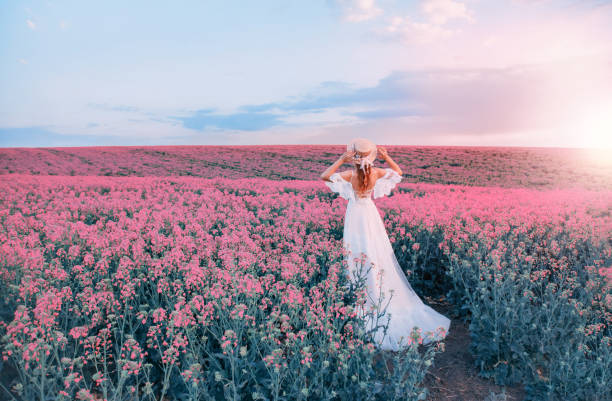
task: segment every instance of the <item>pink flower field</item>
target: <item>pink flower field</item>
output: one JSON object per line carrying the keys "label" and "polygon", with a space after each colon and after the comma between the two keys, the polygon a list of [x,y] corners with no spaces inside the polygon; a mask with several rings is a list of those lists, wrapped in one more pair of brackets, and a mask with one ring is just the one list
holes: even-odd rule
{"label": "pink flower field", "polygon": [[[330,191],[317,176],[343,152],[340,146],[213,147],[212,151],[196,147],[157,147],[0,149],[0,256],[2,360],[1,396],[19,400],[81,400],[350,399],[429,399],[422,380],[436,353],[444,352],[444,340],[429,348],[421,344],[424,336],[444,333],[413,333],[406,356],[394,355],[395,368],[390,372],[375,359],[377,351],[355,310],[363,301],[363,291],[347,281],[342,243],[343,218],[347,202]],[[586,161],[578,152],[552,149],[391,147],[386,147],[404,171],[404,179],[390,197],[375,199],[396,254],[410,282],[420,295],[441,298],[452,304],[457,318],[468,322],[471,338],[470,350],[481,376],[501,385],[524,384],[527,400],[603,400],[610,396],[612,363],[611,341],[612,305],[612,167]]]}
{"label": "pink flower field", "polygon": [[[314,180],[346,150],[346,146],[328,145],[272,145],[250,146],[197,146],[105,147],[37,148],[5,148],[0,153],[0,174],[128,176],[185,176],[237,178],[261,177],[276,180]],[[612,164],[604,151],[557,148],[468,147],[405,146],[386,146],[404,172],[403,182],[453,184],[477,186],[524,187],[543,189],[560,188],[581,188],[593,190],[612,189]]]}

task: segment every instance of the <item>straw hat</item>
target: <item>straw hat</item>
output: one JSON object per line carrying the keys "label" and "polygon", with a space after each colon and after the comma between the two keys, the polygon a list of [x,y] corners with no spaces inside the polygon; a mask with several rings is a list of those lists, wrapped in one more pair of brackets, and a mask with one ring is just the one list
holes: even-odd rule
{"label": "straw hat", "polygon": [[354,157],[354,161],[360,163],[360,168],[365,171],[366,166],[371,167],[376,158],[377,154],[377,149],[375,144],[371,141],[365,138],[356,138],[351,141],[347,146],[347,151],[352,151],[364,153],[368,152],[366,156],[362,157],[357,153]]}

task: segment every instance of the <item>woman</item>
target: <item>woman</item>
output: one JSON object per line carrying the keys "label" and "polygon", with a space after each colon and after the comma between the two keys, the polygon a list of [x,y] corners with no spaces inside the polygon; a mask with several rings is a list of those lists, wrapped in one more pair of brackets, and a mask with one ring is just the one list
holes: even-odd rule
{"label": "woman", "polygon": [[[385,336],[384,327],[378,327],[374,338],[381,349],[397,351],[408,344],[411,332],[415,326],[420,330],[423,344],[446,337],[451,320],[424,304],[414,291],[404,274],[394,253],[381,217],[372,199],[388,195],[401,179],[402,171],[388,154],[385,148],[381,148],[377,151],[376,145],[367,139],[359,138],[351,141],[342,157],[322,173],[321,177],[329,188],[348,201],[344,222],[343,241],[346,250],[349,275],[355,278],[365,274],[367,295],[366,308],[378,308],[382,312],[385,308],[389,324]],[[383,169],[372,166],[378,153],[392,167]],[[346,162],[351,162],[354,169],[337,174],[336,170]],[[372,318],[368,323],[370,329],[376,326]]]}

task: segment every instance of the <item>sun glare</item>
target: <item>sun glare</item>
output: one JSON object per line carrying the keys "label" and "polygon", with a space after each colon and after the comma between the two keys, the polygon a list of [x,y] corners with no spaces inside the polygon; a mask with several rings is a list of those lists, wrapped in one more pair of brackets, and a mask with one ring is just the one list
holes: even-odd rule
{"label": "sun glare", "polygon": [[579,136],[579,140],[583,145],[579,147],[598,149],[607,148],[612,150],[612,102],[601,104],[587,108],[584,112],[580,114],[576,122],[577,135]]}
{"label": "sun glare", "polygon": [[597,164],[612,165],[612,102],[601,103],[585,108],[582,112],[578,112],[574,121],[568,128],[572,129],[574,140],[573,146],[583,149],[586,157]]}

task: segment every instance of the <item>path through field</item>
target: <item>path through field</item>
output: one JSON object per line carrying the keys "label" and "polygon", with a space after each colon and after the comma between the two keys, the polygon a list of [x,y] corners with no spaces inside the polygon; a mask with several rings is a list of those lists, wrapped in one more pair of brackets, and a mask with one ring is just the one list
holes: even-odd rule
{"label": "path through field", "polygon": [[[470,336],[467,323],[453,314],[453,305],[441,299],[434,299],[424,295],[423,300],[434,309],[451,319],[451,324],[448,335],[444,340],[445,350],[436,355],[434,363],[429,369],[423,384],[430,391],[426,401],[495,401],[487,398],[491,393],[498,394],[497,400],[504,400],[498,397],[502,392],[503,386],[496,385],[493,379],[489,379],[478,376],[478,369],[474,364],[474,360],[469,351]],[[505,386],[506,401],[519,401],[524,399],[525,393],[522,385]]]}

